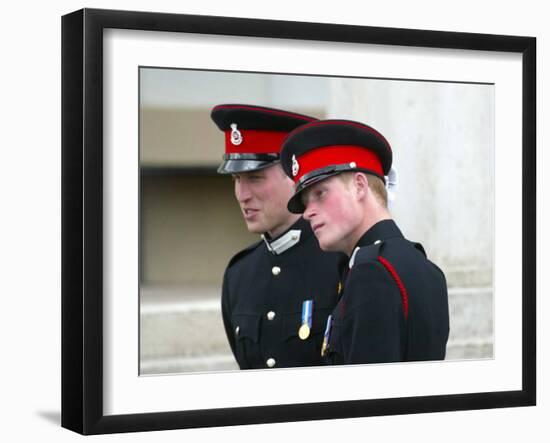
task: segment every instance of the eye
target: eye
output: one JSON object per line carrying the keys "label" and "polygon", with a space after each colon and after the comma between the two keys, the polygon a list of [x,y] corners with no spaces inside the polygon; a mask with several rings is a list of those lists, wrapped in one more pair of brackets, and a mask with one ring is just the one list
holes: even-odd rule
{"label": "eye", "polygon": [[315,191],[315,197],[316,199],[320,199],[326,195],[326,190],[321,188]]}

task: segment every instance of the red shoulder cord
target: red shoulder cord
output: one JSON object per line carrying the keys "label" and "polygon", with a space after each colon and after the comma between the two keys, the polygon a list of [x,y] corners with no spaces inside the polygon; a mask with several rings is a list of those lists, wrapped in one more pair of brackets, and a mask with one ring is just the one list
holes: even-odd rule
{"label": "red shoulder cord", "polygon": [[405,320],[407,320],[408,316],[408,294],[406,289],[404,285],[392,264],[383,257],[378,255],[378,259],[387,270],[395,281],[400,291],[401,296],[403,305],[403,309]]}

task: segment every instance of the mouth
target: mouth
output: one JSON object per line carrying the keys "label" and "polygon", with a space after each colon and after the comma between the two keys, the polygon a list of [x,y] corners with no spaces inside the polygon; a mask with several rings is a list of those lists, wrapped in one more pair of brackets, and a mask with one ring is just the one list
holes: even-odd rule
{"label": "mouth", "polygon": [[259,211],[259,210],[251,208],[243,208],[242,211],[245,219],[248,220],[254,218],[255,216]]}
{"label": "mouth", "polygon": [[317,223],[313,225],[312,224],[312,229],[314,233],[317,233],[324,225],[324,223]]}

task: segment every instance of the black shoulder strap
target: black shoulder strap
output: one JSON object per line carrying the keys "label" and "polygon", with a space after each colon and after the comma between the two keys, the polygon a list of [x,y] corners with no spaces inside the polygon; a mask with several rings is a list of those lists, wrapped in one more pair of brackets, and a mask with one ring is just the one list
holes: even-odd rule
{"label": "black shoulder strap", "polygon": [[355,255],[355,257],[353,265],[370,262],[377,259],[380,253],[380,250],[384,242],[378,242],[378,243],[360,247],[360,248]]}
{"label": "black shoulder strap", "polygon": [[261,240],[257,242],[256,242],[244,249],[235,254],[230,260],[227,266],[228,268],[232,265],[237,261],[251,252],[259,246],[263,241]]}
{"label": "black shoulder strap", "polygon": [[421,252],[424,256],[425,257],[427,257],[427,255],[424,248],[423,247],[420,243],[413,242],[409,242],[414,248]]}

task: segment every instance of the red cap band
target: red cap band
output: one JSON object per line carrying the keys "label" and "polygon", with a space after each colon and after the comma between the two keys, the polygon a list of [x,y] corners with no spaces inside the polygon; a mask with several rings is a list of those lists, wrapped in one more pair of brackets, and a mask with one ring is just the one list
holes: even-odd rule
{"label": "red cap band", "polygon": [[336,165],[355,162],[357,168],[370,170],[384,177],[382,166],[379,157],[373,152],[365,148],[352,145],[331,145],[333,146],[320,147],[307,152],[297,158],[299,166],[298,173],[293,179],[296,184],[302,176],[318,169],[324,168],[330,165]]}
{"label": "red cap band", "polygon": [[241,154],[258,154],[279,153],[284,139],[288,134],[287,132],[271,131],[238,129],[243,141],[240,144],[236,145],[232,142],[232,129],[225,131],[225,144],[226,154],[240,153]]}

